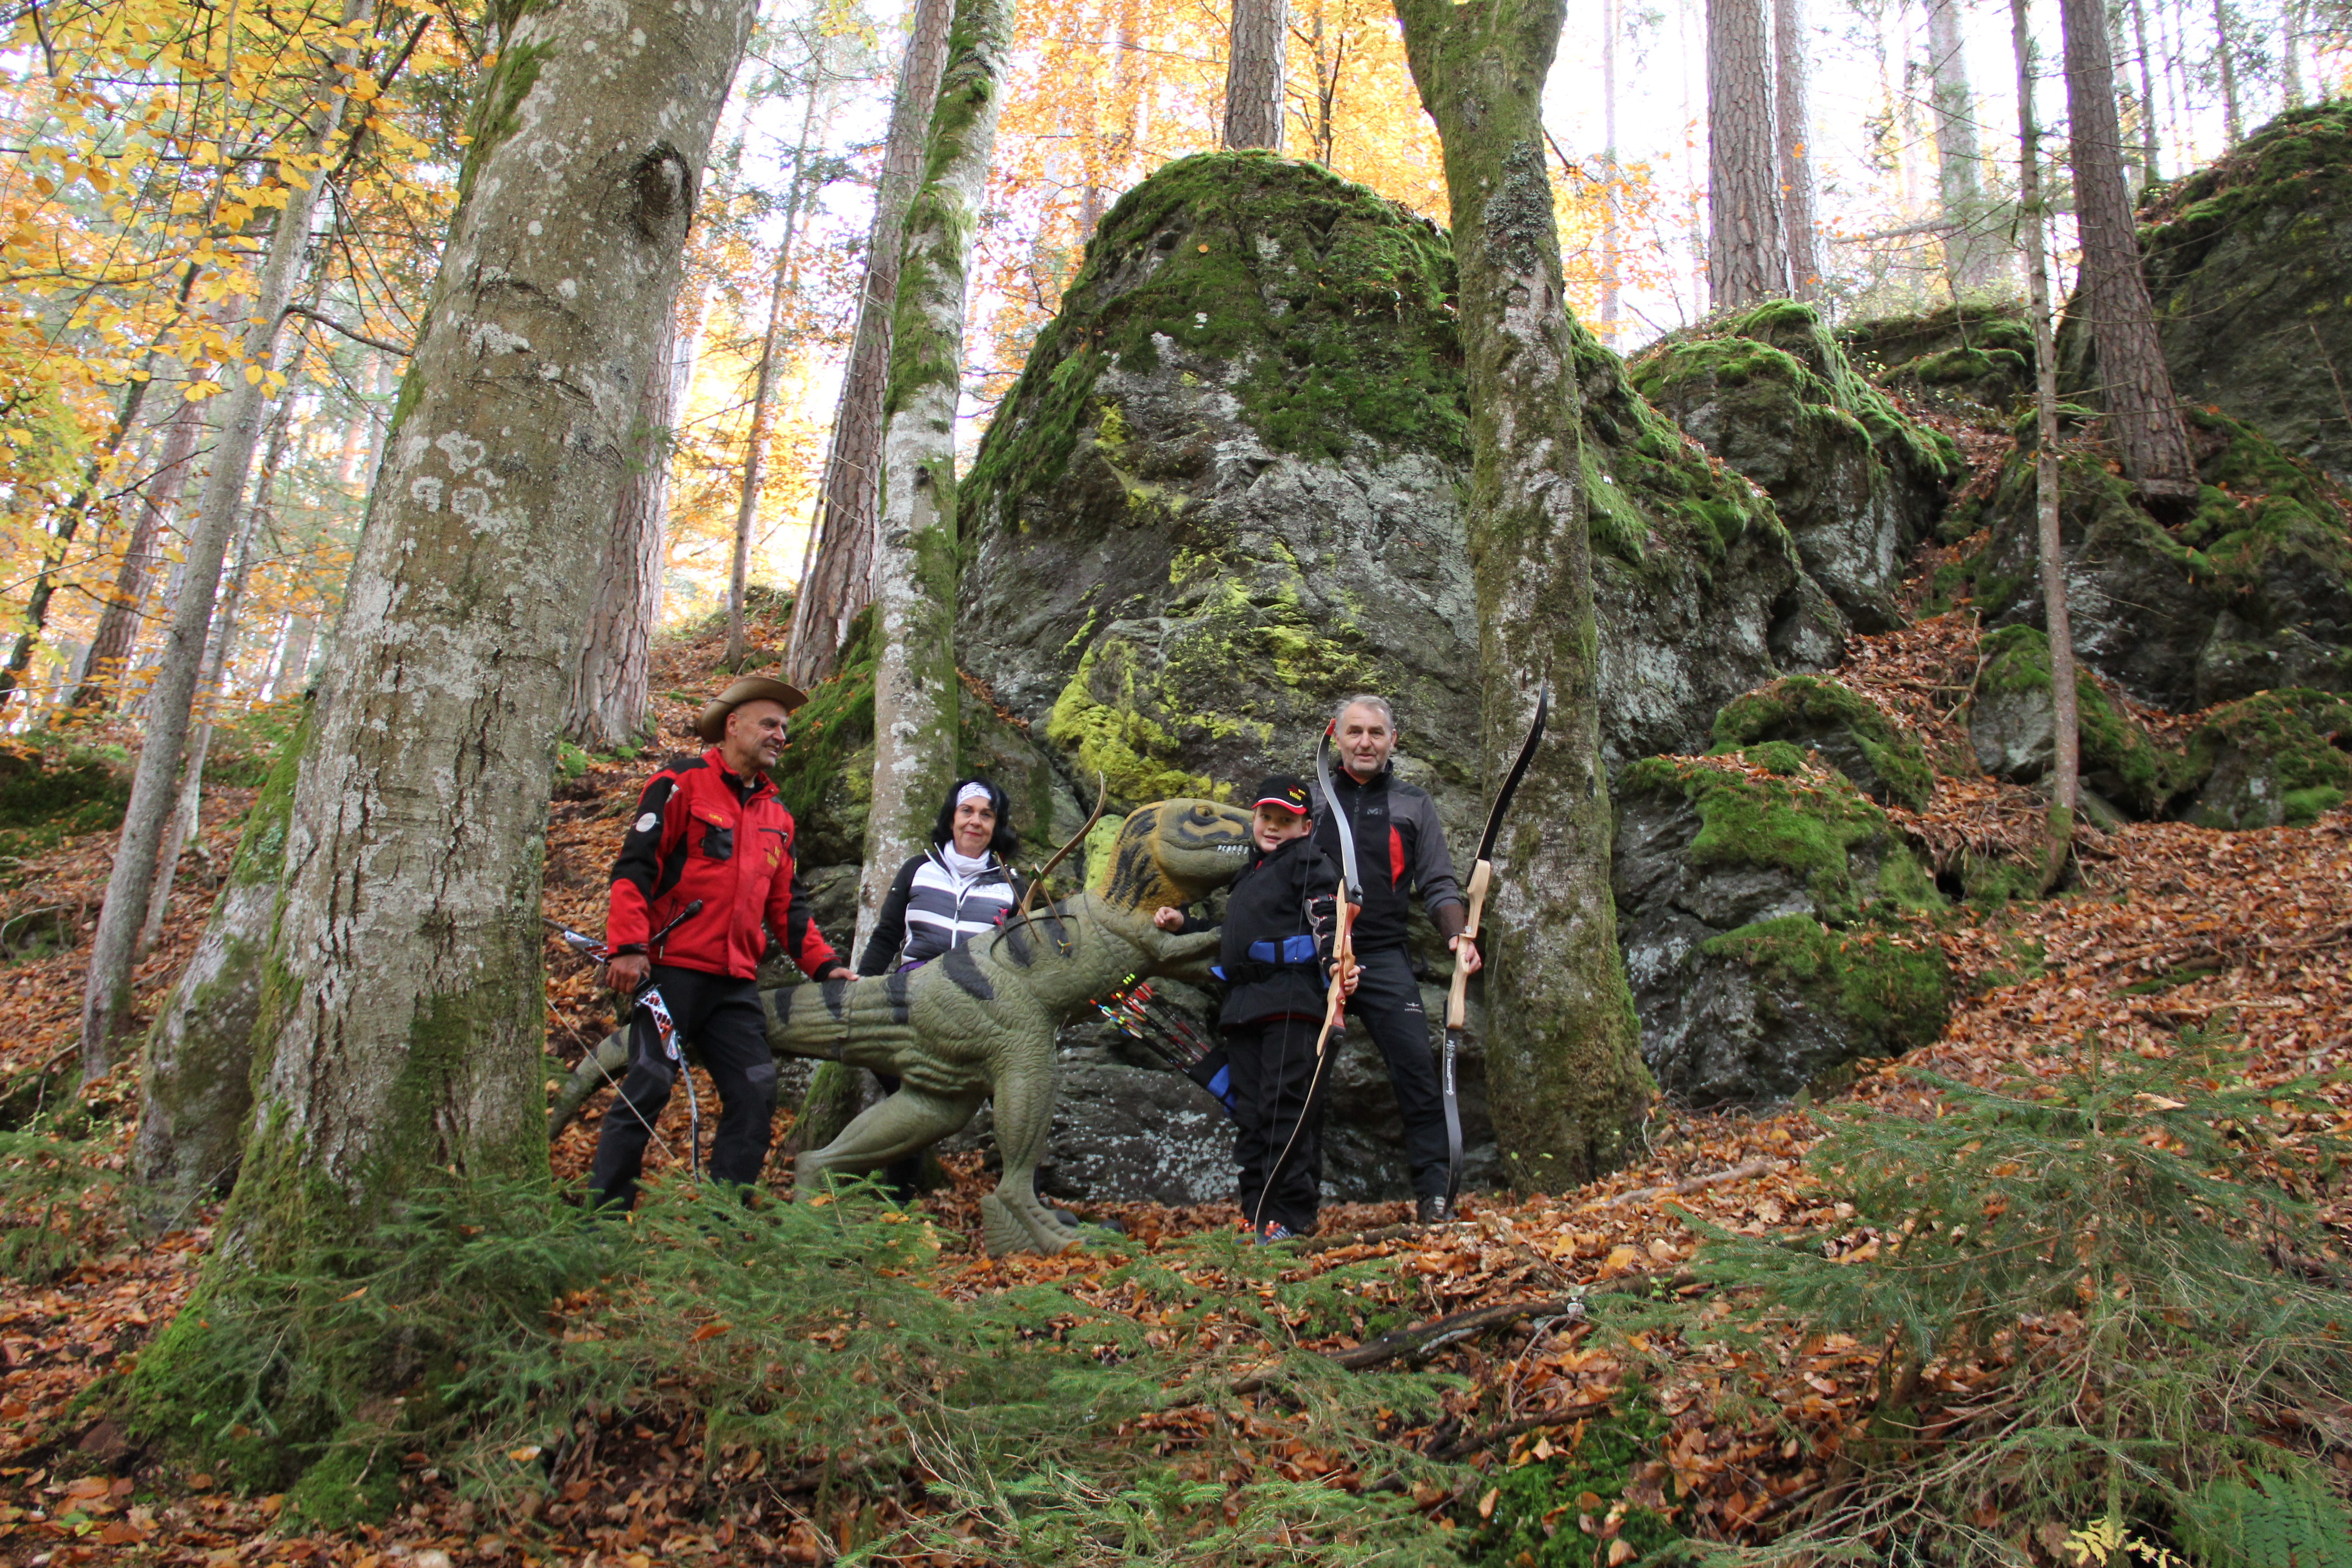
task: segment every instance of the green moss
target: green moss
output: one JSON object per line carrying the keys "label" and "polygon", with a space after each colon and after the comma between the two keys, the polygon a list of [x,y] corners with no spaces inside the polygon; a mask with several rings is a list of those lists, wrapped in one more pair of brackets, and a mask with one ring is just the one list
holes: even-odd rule
{"label": "green moss", "polygon": [[840,864],[863,858],[866,817],[872,789],[871,749],[875,739],[875,681],[877,658],[870,605],[852,620],[833,674],[809,690],[807,701],[791,716],[788,742],[770,773],[782,803],[792,815],[803,847],[798,857],[806,864]]}
{"label": "green moss", "polygon": [[1800,775],[1805,769],[1805,756],[1801,749],[1788,742],[1771,741],[1748,747],[1741,754],[1748,763],[1780,776]]}
{"label": "green moss", "polygon": [[[1591,1568],[1609,1548],[1577,1527],[1575,1516],[1588,1511],[1576,1500],[1588,1493],[1601,1500],[1602,1507],[1590,1510],[1597,1528],[1604,1517],[1618,1523],[1614,1536],[1634,1551],[1629,1565],[1667,1561],[1685,1539],[1668,1517],[1627,1497],[1639,1472],[1660,1453],[1670,1430],[1668,1421],[1634,1392],[1625,1393],[1622,1411],[1571,1428],[1565,1451],[1548,1459],[1514,1465],[1495,1477],[1493,1505],[1476,1513],[1465,1508],[1459,1520],[1468,1537],[1460,1547],[1462,1560],[1476,1568]],[[1487,1488],[1473,1489],[1482,1499]]]}
{"label": "green moss", "polygon": [[[2146,730],[2112,702],[2086,668],[2078,665],[2076,683],[2081,773],[2086,782],[2094,781],[2101,793],[2144,815],[2157,814],[2197,774],[2182,752],[2158,744]],[[1987,634],[1979,642],[1979,691],[1990,694],[2051,691],[2051,678],[2047,635],[2032,626],[2011,626]]]}
{"label": "green moss", "polygon": [[[2253,826],[2268,819],[2267,801],[2276,799],[2283,821],[2292,825],[2308,822],[2342,803],[2352,785],[2352,704],[2342,696],[2306,689],[2287,689],[2258,695],[2214,709],[2189,739],[2189,773],[2201,779],[2210,777],[2223,759],[2234,753],[2243,773],[2236,795],[2225,800],[2203,799],[2189,819],[2216,828]],[[2258,780],[2263,793],[2259,798],[2247,786]]]}
{"label": "green moss", "polygon": [[[1835,924],[1850,923],[1876,902],[1902,910],[1933,908],[1940,904],[1929,877],[1895,837],[1889,818],[1840,773],[1808,767],[1793,776],[1756,776],[1721,758],[1655,757],[1634,763],[1621,775],[1620,794],[1643,790],[1681,795],[1696,808],[1702,825],[1688,851],[1692,865],[1777,867],[1806,880],[1819,919]],[[1857,882],[1853,852],[1861,847],[1879,851],[1875,877]],[[1786,745],[1772,752],[1775,763],[1794,759],[1796,748]]]}
{"label": "green moss", "polygon": [[0,854],[17,856],[54,845],[68,836],[119,828],[130,792],[130,772],[118,749],[92,747],[86,742],[47,731],[34,731],[0,748]]}
{"label": "green moss", "polygon": [[2273,209],[2297,215],[2340,210],[2352,199],[2352,100],[2340,100],[2284,112],[2208,166],[2150,192],[2142,215],[2142,242],[2154,268],[2176,273],[2195,262],[2214,241]]}
{"label": "green moss", "polygon": [[[1146,715],[1139,706],[1135,651],[1118,639],[1107,638],[1089,648],[1052,710],[1045,727],[1049,741],[1074,752],[1081,768],[1102,777],[1114,798],[1136,804],[1179,796],[1223,797],[1233,786],[1219,784],[1174,764],[1181,747],[1167,728]],[[1108,696],[1097,696],[1097,687],[1108,688]]]}
{"label": "green moss", "polygon": [[1719,711],[1713,727],[1710,744],[1718,752],[1750,747],[1760,740],[1791,738],[1822,747],[1856,784],[1867,792],[1874,783],[1883,785],[1888,797],[1916,810],[1926,810],[1933,793],[1934,774],[1917,735],[1897,729],[1870,700],[1833,680],[1799,675],[1787,678],[1734,700]]}
{"label": "green moss", "polygon": [[1879,931],[1832,931],[1807,916],[1792,915],[1750,924],[1708,940],[1701,949],[1711,955],[1728,956],[1780,980],[1853,1022],[1895,1055],[1938,1038],[1949,1016],[1948,968],[1938,945],[1912,946]]}
{"label": "green moss", "polygon": [[289,1520],[320,1531],[341,1532],[360,1525],[380,1523],[390,1515],[399,1501],[399,1456],[384,1451],[373,1444],[362,1442],[332,1447],[325,1456],[309,1467],[286,1495],[285,1512]]}

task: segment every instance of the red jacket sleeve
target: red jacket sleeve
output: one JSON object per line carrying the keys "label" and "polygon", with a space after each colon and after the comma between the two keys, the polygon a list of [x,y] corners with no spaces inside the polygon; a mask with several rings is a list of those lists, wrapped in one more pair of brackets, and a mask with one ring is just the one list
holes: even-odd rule
{"label": "red jacket sleeve", "polygon": [[683,837],[688,812],[667,810],[677,784],[677,774],[666,769],[648,781],[613,870],[605,932],[608,949],[615,955],[642,952],[652,931],[651,911],[661,866],[674,854]]}
{"label": "red jacket sleeve", "polygon": [[[844,963],[818,929],[808,912],[806,894],[794,860],[790,855],[771,885],[765,915],[769,928],[803,973],[814,980]],[[792,825],[786,814],[788,832]]]}

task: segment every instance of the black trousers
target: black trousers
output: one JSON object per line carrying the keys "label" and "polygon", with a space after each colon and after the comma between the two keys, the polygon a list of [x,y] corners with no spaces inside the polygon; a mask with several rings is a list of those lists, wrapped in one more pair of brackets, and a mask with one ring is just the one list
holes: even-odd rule
{"label": "black trousers", "polygon": [[1449,1174],[1441,1086],[1433,1058],[1431,1028],[1406,949],[1400,946],[1359,950],[1355,956],[1362,972],[1358,989],[1347,1005],[1349,1017],[1361,1022],[1381,1054],[1398,1102],[1405,1151],[1415,1195],[1423,1197],[1444,1194]]}
{"label": "black trousers", "polygon": [[[656,965],[650,972],[684,1042],[693,1042],[719,1093],[722,1106],[706,1168],[713,1180],[749,1186],[759,1179],[771,1143],[778,1071],[765,1037],[765,1022],[755,983],[676,966]],[[656,1032],[642,1012],[630,1023],[631,1060],[614,1100],[604,1112],[589,1182],[601,1202],[627,1206],[635,1201],[646,1148],[673,1092],[675,1076],[684,1068],[663,1058]],[[683,1154],[681,1141],[673,1135],[668,1143]]]}
{"label": "black trousers", "polygon": [[1277,1017],[1244,1024],[1224,1032],[1236,1121],[1237,1197],[1243,1218],[1254,1226],[1276,1221],[1298,1235],[1313,1230],[1316,1221],[1323,1166],[1320,1141],[1325,1095],[1316,1085],[1316,1043],[1321,1028],[1319,1018]]}

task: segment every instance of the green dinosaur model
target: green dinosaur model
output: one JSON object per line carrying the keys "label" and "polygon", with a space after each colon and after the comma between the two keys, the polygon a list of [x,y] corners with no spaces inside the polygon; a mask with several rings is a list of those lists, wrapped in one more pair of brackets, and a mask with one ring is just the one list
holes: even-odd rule
{"label": "green dinosaur model", "polygon": [[[1212,801],[1179,799],[1145,806],[1126,817],[1110,855],[1084,892],[972,940],[917,970],[855,981],[803,984],[763,992],[770,1046],[779,1054],[835,1060],[899,1077],[901,1088],[857,1117],[831,1144],[799,1156],[794,1177],[801,1191],[821,1190],[833,1172],[867,1173],[957,1131],[992,1096],[1003,1173],[996,1191],[982,1200],[984,1242],[991,1255],[1024,1250],[1055,1254],[1078,1242],[1034,1194],[1034,1169],[1045,1150],[1055,1094],[1055,1034],[1129,974],[1200,976],[1218,943],[1216,932],[1175,935],[1153,925],[1155,910],[1193,902],[1238,875],[1251,846],[1249,814]],[[559,1133],[595,1087],[626,1065],[626,1040],[615,1032],[581,1062],[553,1104],[550,1137]]]}

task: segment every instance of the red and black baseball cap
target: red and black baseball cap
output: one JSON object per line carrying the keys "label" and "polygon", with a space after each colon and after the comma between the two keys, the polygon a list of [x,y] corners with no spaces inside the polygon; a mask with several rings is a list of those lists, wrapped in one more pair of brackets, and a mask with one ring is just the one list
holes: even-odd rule
{"label": "red and black baseball cap", "polygon": [[1307,815],[1309,810],[1309,797],[1306,783],[1295,775],[1276,773],[1265,776],[1257,786],[1255,797],[1255,806],[1276,806],[1300,816]]}

